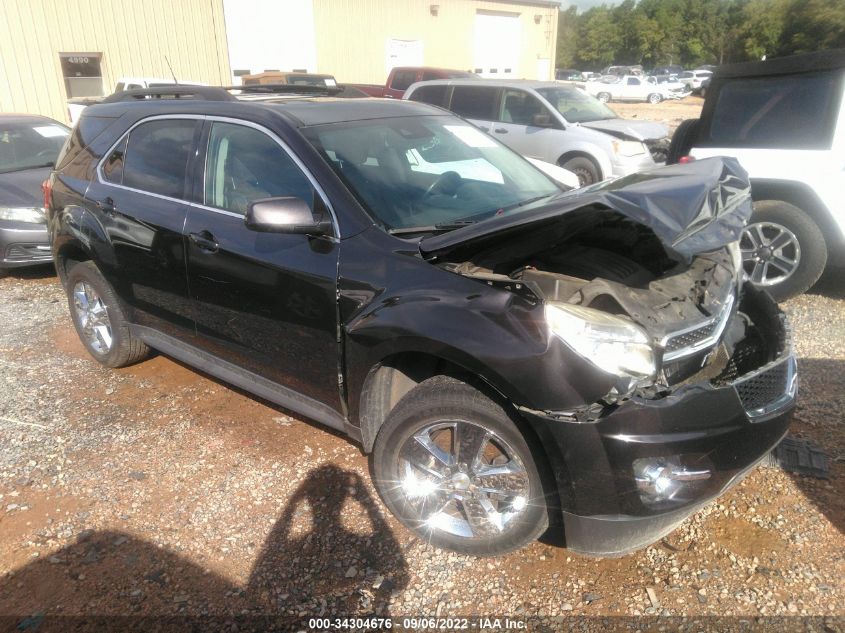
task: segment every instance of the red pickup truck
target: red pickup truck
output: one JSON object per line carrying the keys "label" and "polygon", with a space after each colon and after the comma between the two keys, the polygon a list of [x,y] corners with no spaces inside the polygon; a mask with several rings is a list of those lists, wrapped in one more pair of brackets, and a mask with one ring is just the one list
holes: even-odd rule
{"label": "red pickup truck", "polygon": [[383,97],[401,99],[406,89],[415,82],[428,80],[478,77],[474,73],[466,71],[427,67],[396,67],[391,70],[385,85],[365,84],[345,84],[358,89],[373,97]]}

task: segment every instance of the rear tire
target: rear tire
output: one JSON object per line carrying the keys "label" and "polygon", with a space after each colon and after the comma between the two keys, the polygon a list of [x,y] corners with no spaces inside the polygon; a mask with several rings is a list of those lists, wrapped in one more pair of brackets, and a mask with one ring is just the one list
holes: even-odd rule
{"label": "rear tire", "polygon": [[147,345],[131,334],[129,327],[117,295],[92,261],[77,263],[68,271],[65,286],[72,320],[80,339],[90,354],[103,365],[114,368],[122,367],[136,363],[146,358],[150,351]]}
{"label": "rear tire", "polygon": [[504,408],[467,383],[448,376],[437,376],[422,382],[404,397],[387,418],[376,439],[372,459],[375,483],[386,505],[403,524],[425,541],[449,550],[479,556],[493,556],[517,549],[537,539],[549,525],[543,484],[531,450],[514,422]]}
{"label": "rear tire", "polygon": [[657,93],[653,93],[649,95],[648,94],[647,100],[649,103],[655,105],[660,103],[663,99],[661,95]]}
{"label": "rear tire", "polygon": [[572,172],[577,176],[581,187],[588,185],[593,184],[601,180],[599,169],[591,159],[583,156],[577,156],[559,161],[559,166]]}
{"label": "rear tire", "polygon": [[755,200],[752,216],[741,240],[744,267],[747,278],[756,286],[768,291],[776,301],[781,302],[803,293],[813,286],[822,274],[826,265],[828,254],[825,238],[817,224],[800,208],[781,200]]}
{"label": "rear tire", "polygon": [[611,94],[607,92],[600,92],[596,95],[598,100],[605,104],[610,102],[612,98]]}
{"label": "rear tire", "polygon": [[675,131],[670,142],[666,160],[666,164],[674,164],[678,163],[680,158],[689,154],[697,138],[700,121],[699,119],[688,119],[681,122]]}

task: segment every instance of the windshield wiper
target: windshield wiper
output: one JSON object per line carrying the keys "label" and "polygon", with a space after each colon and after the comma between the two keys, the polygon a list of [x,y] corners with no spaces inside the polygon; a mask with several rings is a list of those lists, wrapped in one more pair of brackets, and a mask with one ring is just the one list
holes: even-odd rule
{"label": "windshield wiper", "polygon": [[475,223],[475,220],[457,220],[448,222],[438,223],[434,225],[413,227],[404,227],[389,229],[388,232],[392,235],[396,235],[431,232],[455,230]]}
{"label": "windshield wiper", "polygon": [[556,194],[548,194],[539,196],[504,207],[501,208],[501,211],[506,211],[521,207],[551,196]]}

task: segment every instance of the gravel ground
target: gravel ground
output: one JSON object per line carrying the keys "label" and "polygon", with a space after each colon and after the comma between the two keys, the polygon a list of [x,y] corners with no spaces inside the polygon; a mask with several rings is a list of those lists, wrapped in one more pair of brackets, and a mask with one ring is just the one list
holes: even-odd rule
{"label": "gravel ground", "polygon": [[661,543],[622,558],[597,560],[577,556],[553,544],[536,543],[499,559],[476,559],[433,549],[400,526],[383,507],[369,479],[367,458],[348,441],[160,356],[125,370],[107,370],[88,358],[72,329],[61,289],[52,274],[34,272],[0,280],[0,461],[0,615],[197,615],[278,614],[295,618],[333,614],[450,615],[489,613],[522,617],[570,615],[757,616],[825,616],[829,631],[840,631],[845,613],[845,508],[841,488],[845,477],[845,374],[845,288],[840,275],[830,273],[814,291],[785,304],[794,326],[803,377],[793,433],[813,439],[834,458],[829,481],[792,475],[761,467],[719,501],[697,513]]}

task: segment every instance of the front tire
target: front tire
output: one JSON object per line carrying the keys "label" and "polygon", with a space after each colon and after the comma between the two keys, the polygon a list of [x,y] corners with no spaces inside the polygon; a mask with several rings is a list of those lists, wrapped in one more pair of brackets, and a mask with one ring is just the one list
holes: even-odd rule
{"label": "front tire", "polygon": [[100,272],[94,263],[90,261],[76,264],[68,271],[65,287],[72,319],[78,335],[87,350],[97,361],[106,366],[114,368],[122,367],[139,362],[149,355],[149,348],[141,341],[131,334],[119,300],[113,289]]}
{"label": "front tire", "polygon": [[600,180],[600,176],[598,168],[592,160],[583,156],[576,156],[563,160],[559,161],[559,166],[572,172],[578,177],[580,186],[584,186],[596,183]]}
{"label": "front tire", "polygon": [[466,554],[485,556],[497,555],[517,549],[538,538],[548,527],[548,514],[542,482],[530,447],[504,408],[467,383],[445,376],[437,376],[421,383],[405,396],[390,414],[377,436],[372,457],[376,485],[385,503],[406,527],[435,546]]}
{"label": "front tire", "polygon": [[803,293],[815,284],[825,269],[828,253],[824,236],[815,222],[801,209],[789,203],[778,200],[755,201],[752,216],[743,233],[741,244],[744,271],[747,279],[756,286],[767,290],[777,302],[783,301]]}

